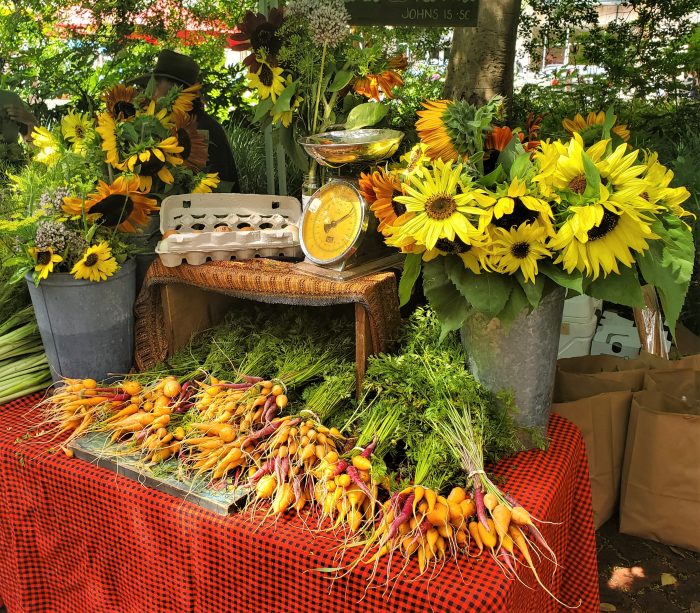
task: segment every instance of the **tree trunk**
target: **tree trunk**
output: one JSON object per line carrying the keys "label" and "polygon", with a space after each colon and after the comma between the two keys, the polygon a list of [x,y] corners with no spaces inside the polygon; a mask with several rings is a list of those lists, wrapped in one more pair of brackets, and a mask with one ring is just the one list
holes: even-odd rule
{"label": "tree trunk", "polygon": [[455,28],[454,32],[444,91],[446,98],[465,99],[476,105],[483,104],[496,94],[500,94],[510,99],[513,92],[513,77],[517,31],[521,0],[480,0],[477,26],[472,28]]}

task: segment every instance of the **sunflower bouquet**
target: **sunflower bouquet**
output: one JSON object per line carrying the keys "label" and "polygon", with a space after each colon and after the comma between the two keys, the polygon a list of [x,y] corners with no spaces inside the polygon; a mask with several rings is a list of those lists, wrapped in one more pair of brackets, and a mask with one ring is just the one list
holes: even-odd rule
{"label": "sunflower bouquet", "polygon": [[280,140],[293,162],[303,171],[315,172],[315,162],[309,167],[309,161],[297,143],[299,137],[324,132],[332,126],[354,129],[374,125],[382,119],[388,110],[380,104],[382,99],[394,97],[394,88],[404,85],[401,73],[406,67],[406,58],[402,55],[388,56],[383,48],[350,31],[348,12],[342,0],[290,0],[283,9],[275,8],[266,15],[247,12],[233,37],[241,50],[251,50],[243,62],[248,69],[248,81],[259,97],[254,119],[264,126],[272,124],[280,128]]}
{"label": "sunflower bouquet", "polygon": [[395,165],[361,175],[360,188],[378,219],[387,244],[407,253],[400,289],[402,303],[406,302],[422,269],[425,294],[439,317],[444,333],[459,328],[474,310],[509,326],[519,314],[535,309],[544,297],[559,286],[567,289],[570,295],[583,294],[634,307],[644,307],[642,284],[656,286],[670,329],[674,329],[693,270],[694,246],[690,225],[695,216],[681,206],[690,196],[685,186],[672,187],[673,172],[661,164],[654,152],[634,150],[626,142],[630,133],[611,112],[589,114],[590,123],[580,116],[563,124],[572,135],[569,141],[540,140],[537,125],[539,118],[531,116],[524,131],[502,126],[502,102],[498,97],[480,108],[463,101],[426,101],[416,124],[420,142]]}
{"label": "sunflower bouquet", "polygon": [[13,280],[19,280],[31,270],[36,284],[53,272],[71,273],[76,279],[101,281],[113,275],[136,249],[129,237],[144,228],[158,208],[159,198],[168,193],[210,192],[218,186],[218,175],[203,170],[207,160],[207,142],[190,113],[199,94],[199,85],[184,89],[175,86],[163,97],[154,97],[152,83],[141,93],[131,86],[119,85],[104,93],[104,110],[94,118],[70,110],[53,129],[38,126],[32,135],[33,161],[12,179],[7,200],[12,210],[8,219],[0,222],[0,232],[6,245],[15,254],[4,264],[16,267]]}

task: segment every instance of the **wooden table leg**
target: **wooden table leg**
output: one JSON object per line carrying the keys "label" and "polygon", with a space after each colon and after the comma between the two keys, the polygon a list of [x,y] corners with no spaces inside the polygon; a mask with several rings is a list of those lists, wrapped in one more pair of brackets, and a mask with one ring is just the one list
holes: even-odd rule
{"label": "wooden table leg", "polygon": [[356,345],[356,394],[359,399],[361,394],[362,384],[366,370],[368,356],[373,354],[374,350],[368,312],[362,304],[356,302],[355,307],[355,323]]}

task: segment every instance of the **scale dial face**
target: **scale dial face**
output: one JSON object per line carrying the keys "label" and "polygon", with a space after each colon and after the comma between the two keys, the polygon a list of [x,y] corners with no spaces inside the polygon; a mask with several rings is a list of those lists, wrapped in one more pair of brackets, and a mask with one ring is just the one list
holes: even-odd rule
{"label": "scale dial face", "polygon": [[316,264],[327,265],[343,261],[355,252],[357,244],[361,239],[365,221],[365,203],[357,189],[350,183],[343,181],[332,181],[315,192],[303,214],[300,226],[300,240],[302,249],[309,260]]}

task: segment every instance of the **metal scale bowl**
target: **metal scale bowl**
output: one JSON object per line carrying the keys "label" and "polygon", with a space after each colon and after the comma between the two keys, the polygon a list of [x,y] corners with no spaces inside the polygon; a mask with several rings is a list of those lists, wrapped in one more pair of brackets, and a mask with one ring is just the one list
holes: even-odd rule
{"label": "metal scale bowl", "polygon": [[337,279],[348,279],[386,268],[400,261],[401,255],[385,246],[382,235],[377,230],[378,222],[357,187],[360,169],[391,156],[395,153],[404,135],[399,131],[387,129],[361,129],[349,131],[334,131],[313,135],[299,141],[307,153],[326,169],[335,169],[337,176],[330,179],[312,195],[300,221],[300,241],[307,260],[299,266],[309,272]]}

